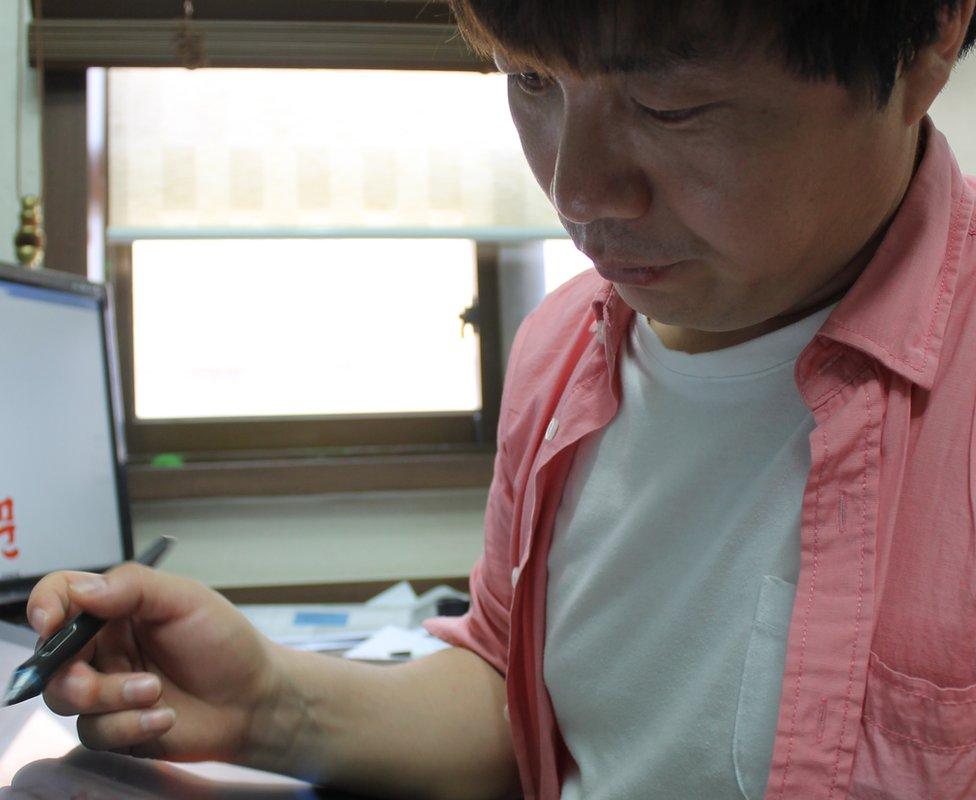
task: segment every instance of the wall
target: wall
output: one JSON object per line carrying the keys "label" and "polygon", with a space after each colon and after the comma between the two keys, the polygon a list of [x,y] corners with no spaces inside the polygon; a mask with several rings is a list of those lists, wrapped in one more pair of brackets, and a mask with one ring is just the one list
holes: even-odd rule
{"label": "wall", "polygon": [[[0,0],[0,261],[11,263],[15,262],[13,239],[19,220],[19,200],[16,194],[17,179],[16,160],[16,94],[18,70],[17,46],[18,38],[18,4],[22,3],[24,24],[30,17],[27,0]],[[25,103],[22,133],[23,193],[39,193],[40,158],[38,112],[39,108],[34,71],[24,68]],[[23,60],[26,65],[26,42],[23,48]]]}
{"label": "wall", "polygon": [[486,489],[466,489],[325,495],[304,497],[199,500],[134,505],[133,512],[134,541],[138,552],[161,534],[174,535],[181,541],[164,564],[166,570],[224,588],[246,586],[391,580],[466,576],[482,549],[484,511],[487,498]]}
{"label": "wall", "polygon": [[937,127],[945,133],[955,153],[963,172],[976,176],[976,49],[958,64],[946,88],[933,105],[930,113]]}

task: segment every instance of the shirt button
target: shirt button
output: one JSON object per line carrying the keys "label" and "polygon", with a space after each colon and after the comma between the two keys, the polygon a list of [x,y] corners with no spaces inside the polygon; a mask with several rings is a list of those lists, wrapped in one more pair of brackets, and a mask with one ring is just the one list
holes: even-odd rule
{"label": "shirt button", "polygon": [[555,436],[558,429],[559,424],[557,418],[552,418],[549,423],[545,432],[544,437],[546,441],[551,441]]}
{"label": "shirt button", "polygon": [[513,589],[517,583],[520,572],[519,566],[513,568],[511,575],[511,581]]}
{"label": "shirt button", "polygon": [[505,704],[502,711],[502,715],[505,720],[510,722],[510,717],[509,708],[508,704]]}

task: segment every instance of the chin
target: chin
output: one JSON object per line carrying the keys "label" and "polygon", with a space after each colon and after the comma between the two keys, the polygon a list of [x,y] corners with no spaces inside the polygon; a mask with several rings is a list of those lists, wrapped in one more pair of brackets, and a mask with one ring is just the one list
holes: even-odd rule
{"label": "chin", "polygon": [[680,305],[674,297],[669,297],[656,290],[627,284],[614,284],[617,291],[623,301],[636,312],[663,324],[685,327],[696,327],[704,321],[700,319],[701,314]]}

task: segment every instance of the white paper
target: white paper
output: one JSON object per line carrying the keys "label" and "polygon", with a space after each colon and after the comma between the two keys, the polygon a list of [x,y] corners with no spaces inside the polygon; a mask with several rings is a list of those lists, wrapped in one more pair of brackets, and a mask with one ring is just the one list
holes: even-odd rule
{"label": "white paper", "polygon": [[412,587],[408,581],[402,581],[385,590],[366,602],[365,605],[371,607],[384,607],[388,606],[403,607],[414,607],[418,598]]}
{"label": "white paper", "polygon": [[345,657],[350,659],[399,661],[419,658],[450,647],[448,644],[430,635],[422,628],[409,629],[393,625],[384,627],[365,641],[345,653]]}

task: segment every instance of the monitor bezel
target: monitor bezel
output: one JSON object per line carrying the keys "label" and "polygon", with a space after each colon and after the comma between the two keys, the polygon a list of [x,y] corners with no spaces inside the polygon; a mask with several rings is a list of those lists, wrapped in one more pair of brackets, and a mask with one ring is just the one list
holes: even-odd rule
{"label": "monitor bezel", "polygon": [[[112,294],[110,286],[95,283],[73,274],[44,269],[27,269],[0,262],[0,280],[12,282],[34,287],[52,289],[95,300],[99,311],[104,373],[104,383],[107,400],[116,486],[116,490],[124,560],[133,559],[133,539],[125,473],[124,414],[121,401],[121,385],[118,356],[115,340]],[[44,575],[33,575],[0,581],[0,609],[5,615],[13,610],[22,609],[32,589]],[[116,564],[94,564],[67,568],[93,572],[103,572]]]}

